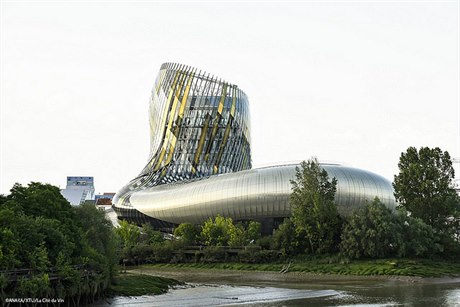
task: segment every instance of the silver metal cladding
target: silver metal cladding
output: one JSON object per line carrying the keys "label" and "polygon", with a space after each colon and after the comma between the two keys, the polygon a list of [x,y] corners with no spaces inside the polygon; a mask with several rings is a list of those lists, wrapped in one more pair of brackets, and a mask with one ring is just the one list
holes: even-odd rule
{"label": "silver metal cladding", "polygon": [[[290,165],[252,169],[251,154],[249,107],[246,94],[235,85],[192,67],[174,63],[164,63],[161,68],[152,91],[149,108],[150,120],[150,154],[146,165],[140,174],[119,191],[114,198],[114,208],[120,218],[139,223],[150,222],[160,227],[169,227],[183,222],[200,223],[210,217],[221,215],[231,217],[236,220],[279,218],[290,216],[289,195],[291,191],[290,179],[294,178],[296,165]],[[382,177],[367,171],[336,165],[322,165],[331,178],[337,178],[338,184],[335,199],[340,213],[346,215],[356,208],[364,205],[377,197],[390,208],[394,208],[396,204],[391,183]]]}

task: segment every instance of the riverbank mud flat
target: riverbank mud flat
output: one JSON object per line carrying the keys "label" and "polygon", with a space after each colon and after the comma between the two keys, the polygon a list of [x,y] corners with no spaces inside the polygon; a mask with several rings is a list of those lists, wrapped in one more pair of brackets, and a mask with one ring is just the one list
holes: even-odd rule
{"label": "riverbank mud flat", "polygon": [[241,305],[250,306],[346,306],[440,306],[453,307],[460,306],[460,278],[431,278],[396,276],[362,276],[340,275],[317,275],[305,273],[293,272],[284,273],[260,271],[244,271],[213,269],[142,267],[128,268],[127,274],[144,274],[172,278],[186,283],[185,285],[174,287],[166,294],[155,296],[151,295],[135,297],[116,297],[94,305],[98,307],[107,306],[134,306],[139,307],[166,306],[170,307],[183,306],[237,306]]}
{"label": "riverbank mud flat", "polygon": [[385,275],[373,276],[342,275],[326,274],[315,274],[299,272],[289,272],[285,273],[261,271],[253,271],[210,269],[182,268],[145,267],[142,266],[128,269],[128,272],[136,274],[145,274],[159,276],[176,279],[184,282],[195,283],[235,284],[262,285],[266,284],[271,285],[281,283],[297,288],[300,284],[301,287],[308,286],[332,284],[337,285],[360,282],[372,284],[376,283],[378,284],[387,283],[391,284],[398,283],[448,284],[449,283],[460,285],[460,277],[438,277],[434,278],[430,277],[404,276],[389,276]]}

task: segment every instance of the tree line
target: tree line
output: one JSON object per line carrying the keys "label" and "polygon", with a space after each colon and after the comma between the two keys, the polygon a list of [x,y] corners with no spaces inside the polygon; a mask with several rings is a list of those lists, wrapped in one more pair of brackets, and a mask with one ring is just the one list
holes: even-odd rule
{"label": "tree line", "polygon": [[[129,263],[170,262],[182,262],[186,261],[203,262],[229,261],[244,262],[267,262],[308,255],[336,255],[348,259],[398,257],[412,258],[417,257],[455,257],[460,251],[459,237],[460,233],[460,198],[456,192],[454,182],[454,171],[449,153],[436,148],[423,147],[419,150],[411,146],[401,155],[399,165],[399,174],[395,176],[393,185],[398,206],[394,212],[388,208],[377,198],[346,216],[339,215],[334,199],[338,180],[329,177],[316,158],[302,162],[296,170],[295,178],[291,180],[292,190],[290,201],[292,216],[285,219],[271,235],[261,237],[260,223],[254,221],[235,223],[229,218],[218,216],[214,219],[210,218],[201,225],[181,224],[175,229],[173,239],[168,241],[145,225],[140,229],[123,221],[118,231],[119,236],[124,237],[123,258]],[[184,253],[190,245],[205,246],[192,255]],[[223,246],[236,247],[244,247],[237,253],[226,253]]]}
{"label": "tree line", "polygon": [[406,257],[456,257],[460,249],[459,241],[460,233],[460,198],[455,189],[453,165],[449,153],[437,148],[422,147],[419,151],[414,147],[409,147],[406,152],[402,153],[398,164],[399,172],[394,178],[393,185],[398,206],[394,212],[388,208],[377,198],[367,205],[355,211],[348,217],[339,216],[334,200],[337,182],[334,177],[331,180],[315,158],[301,164],[297,169],[296,178],[291,181],[293,189],[290,199],[293,216],[282,225],[278,231],[282,229],[285,242],[283,249],[283,254],[305,253],[309,254],[336,253],[352,259],[365,258]]}
{"label": "tree line", "polygon": [[6,298],[37,298],[64,299],[64,305],[75,306],[92,302],[101,297],[109,286],[118,264],[117,241],[111,223],[106,219],[105,214],[90,204],[73,207],[61,194],[59,188],[46,184],[32,182],[26,187],[15,183],[8,196],[0,195],[0,300],[4,303]]}
{"label": "tree line", "polygon": [[149,223],[139,227],[123,220],[115,230],[105,214],[92,205],[71,206],[56,187],[46,184],[32,182],[28,186],[14,185],[8,196],[0,195],[0,299],[19,297],[64,298],[64,305],[74,306],[93,301],[105,293],[120,264],[200,262],[230,262],[253,263],[276,262],[317,255],[331,255],[346,259],[401,257],[409,258],[431,257],[454,258],[460,251],[460,198],[455,190],[453,165],[449,154],[438,149],[409,147],[401,156],[393,184],[398,205],[397,210],[391,211],[377,198],[345,217],[339,215],[334,200],[337,184],[336,178],[330,178],[315,158],[301,163],[292,182],[290,201],[292,216],[285,219],[271,235],[262,236],[260,223],[256,221],[235,222],[230,217],[216,216],[199,225],[184,223],[177,226],[171,236],[155,231]]}

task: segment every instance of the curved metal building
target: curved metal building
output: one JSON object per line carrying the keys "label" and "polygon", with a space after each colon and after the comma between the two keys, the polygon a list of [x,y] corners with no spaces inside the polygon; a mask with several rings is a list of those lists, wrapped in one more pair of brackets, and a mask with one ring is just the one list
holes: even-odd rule
{"label": "curved metal building", "polygon": [[[231,217],[235,220],[257,219],[262,221],[280,219],[290,216],[289,195],[291,191],[290,181],[295,175],[295,165],[278,166],[251,170],[251,158],[249,112],[247,95],[235,85],[188,66],[170,63],[164,63],[161,68],[152,91],[150,103],[150,122],[151,150],[147,164],[137,177],[130,182],[117,193],[114,199],[114,208],[120,218],[130,220],[140,224],[148,221],[158,228],[166,229],[183,222],[199,223],[218,214]],[[363,205],[377,196],[389,207],[395,207],[392,184],[382,177],[366,171],[337,165],[322,165],[330,177],[336,177],[338,181],[336,200],[340,212],[345,215],[354,207]]]}

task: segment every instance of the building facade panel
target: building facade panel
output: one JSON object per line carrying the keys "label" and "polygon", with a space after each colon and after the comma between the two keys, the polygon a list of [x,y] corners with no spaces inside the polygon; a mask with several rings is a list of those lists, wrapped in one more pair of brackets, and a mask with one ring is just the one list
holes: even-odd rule
{"label": "building facade panel", "polygon": [[[291,187],[285,183],[295,178],[296,164],[243,171],[231,174],[220,175],[189,183],[165,185],[151,188],[134,194],[131,199],[132,206],[144,214],[172,223],[177,224],[184,222],[201,223],[211,216],[221,215],[231,217],[236,220],[261,219],[269,217],[278,218],[290,216],[289,196],[291,192]],[[339,165],[322,165],[331,178],[335,177],[338,183],[335,198],[339,212],[343,215],[349,215],[353,210],[370,202],[377,197],[389,207],[394,207],[393,189],[390,183],[382,177],[369,172]],[[349,187],[351,179],[355,186],[375,186],[380,189],[354,190]],[[265,178],[275,178],[276,184],[267,185]],[[189,195],[201,195],[201,197],[189,197]],[[180,212],[187,212],[187,214],[180,214]],[[248,189],[239,189],[244,186]],[[350,189],[354,193],[349,193]]]}

